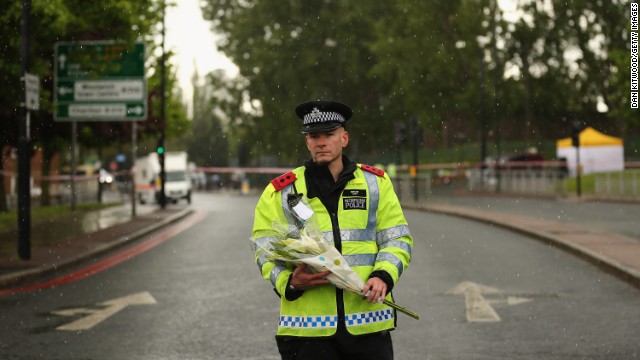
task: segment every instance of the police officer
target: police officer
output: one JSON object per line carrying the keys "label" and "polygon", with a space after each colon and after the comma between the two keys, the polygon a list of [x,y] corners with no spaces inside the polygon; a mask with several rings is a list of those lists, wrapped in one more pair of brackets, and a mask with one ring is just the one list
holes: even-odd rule
{"label": "police officer", "polygon": [[391,291],[405,269],[409,266],[413,241],[406,221],[389,177],[380,169],[351,161],[343,152],[350,140],[345,125],[352,115],[352,111],[347,105],[332,101],[309,101],[296,106],[295,112],[303,122],[302,129],[311,158],[304,165],[271,181],[262,194],[255,210],[253,239],[274,237],[273,223],[292,222],[290,205],[291,199],[303,195],[307,197],[309,206],[315,213],[324,236],[341,252],[349,264],[365,281],[364,296],[336,288],[324,279],[328,272],[311,274],[303,264],[293,268],[256,257],[256,261],[264,279],[270,281],[280,298],[280,317],[276,339],[282,359],[393,359],[393,348],[390,333],[396,326],[396,311],[383,304],[381,299],[393,300]]}

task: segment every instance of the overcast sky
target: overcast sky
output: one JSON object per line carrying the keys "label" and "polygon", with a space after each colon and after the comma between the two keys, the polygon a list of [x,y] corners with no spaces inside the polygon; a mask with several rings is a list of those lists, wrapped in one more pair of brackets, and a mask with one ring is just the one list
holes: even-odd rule
{"label": "overcast sky", "polygon": [[191,99],[192,93],[191,78],[196,66],[201,76],[215,69],[225,69],[233,75],[237,74],[237,68],[222,54],[217,51],[214,35],[211,31],[209,22],[203,19],[198,0],[175,0],[176,5],[167,9],[166,22],[166,50],[173,50],[176,54],[172,61],[177,67],[179,81],[185,98],[189,105],[189,115],[191,110]]}
{"label": "overcast sky", "polygon": [[[211,32],[209,22],[204,20],[199,5],[199,0],[174,0],[176,5],[167,9],[166,24],[166,48],[176,53],[172,61],[177,67],[179,81],[183,92],[184,98],[188,105],[189,116],[191,116],[191,103],[192,91],[191,78],[196,67],[201,76],[217,69],[225,69],[234,77],[237,73],[237,67],[222,54],[218,52],[215,43],[215,35]],[[517,18],[522,15],[516,12],[513,0],[498,0],[498,3],[508,18]]]}

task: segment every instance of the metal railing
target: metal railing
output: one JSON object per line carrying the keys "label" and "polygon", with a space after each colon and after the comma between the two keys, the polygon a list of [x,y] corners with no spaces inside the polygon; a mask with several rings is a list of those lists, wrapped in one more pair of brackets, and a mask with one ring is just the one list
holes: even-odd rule
{"label": "metal railing", "polygon": [[[486,193],[552,197],[562,198],[575,195],[575,178],[568,178],[566,169],[555,162],[540,163],[514,166],[482,166],[478,164],[435,164],[418,166],[418,173],[414,176],[409,175],[407,166],[397,166],[401,171],[391,178],[400,201],[422,201],[433,195],[451,195],[455,192]],[[587,195],[605,199],[640,200],[640,166],[630,166],[623,172],[592,174]],[[67,175],[49,177],[45,182],[37,178],[32,189],[32,205],[40,206],[42,195],[41,186],[49,185],[50,204],[69,204],[71,200],[71,183]],[[100,201],[101,190],[97,176],[76,176],[75,190],[77,203]],[[252,175],[251,187],[261,190],[274,175],[287,171],[283,168],[241,168],[243,176]],[[17,204],[15,191],[10,191],[6,196],[8,209],[15,209]],[[109,184],[124,195],[128,194],[128,181]],[[238,172],[240,168],[215,168],[215,173]],[[201,190],[212,190],[207,186],[203,186]],[[206,175],[206,171],[201,172]]]}
{"label": "metal railing", "polygon": [[[41,206],[44,200],[45,187],[48,187],[48,200],[50,205],[57,205],[70,204],[72,196],[72,188],[75,188],[76,203],[80,203],[101,202],[101,192],[109,188],[116,188],[120,191],[120,184],[112,183],[108,184],[99,182],[99,178],[97,175],[83,176],[76,176],[75,181],[75,187],[72,187],[71,181],[68,175],[46,177],[46,182],[41,178],[36,178],[32,177],[32,184],[30,193],[32,206]],[[17,209],[17,192],[15,188],[15,177],[9,177],[8,181],[11,186],[9,193],[5,195],[8,210]]]}
{"label": "metal railing", "polygon": [[430,174],[420,174],[413,177],[406,175],[398,175],[392,179],[395,191],[400,201],[419,201],[428,198],[432,192],[432,178]]}
{"label": "metal railing", "polygon": [[524,169],[507,169],[503,170],[491,169],[476,169],[469,170],[467,188],[470,191],[497,192],[545,196],[567,196],[567,191],[566,182],[563,181],[567,176],[565,172],[556,168]]}
{"label": "metal railing", "polygon": [[[463,191],[470,193],[497,194],[564,198],[576,195],[576,177],[569,177],[565,169],[559,166],[513,167],[495,167],[465,166],[438,168],[432,165],[427,169],[421,170],[415,178],[405,174],[401,174],[392,179],[399,198],[403,201],[421,201],[434,194],[445,195]],[[617,172],[591,174],[581,178],[582,196],[603,199],[622,200],[640,200],[640,169],[633,168]]]}
{"label": "metal railing", "polygon": [[594,192],[595,196],[602,198],[631,199],[640,199],[640,170],[629,170],[624,172],[597,174],[595,175],[594,184]]}

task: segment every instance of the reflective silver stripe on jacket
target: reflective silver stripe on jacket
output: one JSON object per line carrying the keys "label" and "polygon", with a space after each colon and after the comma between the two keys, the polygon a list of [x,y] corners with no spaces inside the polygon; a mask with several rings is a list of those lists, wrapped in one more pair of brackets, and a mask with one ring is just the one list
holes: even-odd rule
{"label": "reflective silver stripe on jacket", "polygon": [[[341,241],[373,241],[376,237],[376,225],[377,219],[376,215],[380,196],[377,180],[377,175],[364,171],[363,172],[367,185],[370,198],[369,199],[369,206],[367,223],[367,227],[364,229],[340,229],[340,235]],[[323,233],[326,239],[334,243],[333,231],[328,231]]]}
{"label": "reflective silver stripe on jacket", "polygon": [[[279,239],[277,237],[269,236],[257,238],[251,245],[252,249],[255,254],[259,248],[264,249],[269,249],[269,244]],[[274,262],[277,265],[270,271],[270,280],[273,286],[276,287],[276,280],[279,273],[285,269],[282,262],[278,261]],[[265,253],[261,253],[257,259],[257,265],[261,274],[262,274],[262,268],[267,262]]]}
{"label": "reflective silver stripe on jacket", "polygon": [[379,249],[383,249],[389,247],[396,247],[401,249],[405,251],[411,255],[412,250],[409,244],[403,241],[397,241],[395,240],[403,237],[410,236],[409,226],[405,225],[399,225],[394,227],[383,230],[377,233],[376,239]]}
{"label": "reflective silver stripe on jacket", "polygon": [[[410,235],[408,225],[399,225],[394,227],[383,230],[377,233],[376,240],[379,250],[392,247],[399,248],[405,251],[410,255],[412,251],[410,245],[403,241],[395,240]],[[398,270],[398,277],[403,273],[404,265],[400,259],[392,253],[382,251],[378,253],[376,261],[387,261],[396,266]]]}
{"label": "reflective silver stripe on jacket", "polygon": [[401,260],[397,258],[394,254],[387,252],[379,252],[376,259],[376,262],[385,261],[387,261],[394,265],[398,270],[398,277],[402,274],[404,266]]}
{"label": "reflective silver stripe on jacket", "polygon": [[[384,248],[386,243],[395,239],[410,235],[409,228],[407,225],[400,225],[383,230],[376,233],[374,229],[341,230],[340,232],[342,241],[371,241],[375,240],[379,248]],[[333,240],[331,231],[323,232],[325,238]]]}
{"label": "reflective silver stripe on jacket", "polygon": [[[280,191],[281,195],[281,203],[284,215],[289,225],[289,232],[290,236],[295,237],[300,237],[299,229],[295,226],[296,220],[294,216],[288,206],[288,196],[292,193],[293,187],[293,183],[284,188]],[[273,286],[276,287],[276,281],[278,276],[282,271],[286,269],[283,262],[279,261],[275,261],[276,266],[272,270],[270,274],[270,280]],[[264,263],[264,259],[262,259],[263,263],[259,265],[260,269]]]}
{"label": "reflective silver stripe on jacket", "polygon": [[367,230],[375,232],[376,228],[378,203],[379,203],[380,193],[379,187],[377,181],[377,175],[364,171],[363,170],[368,187],[370,199],[369,213],[368,216]]}
{"label": "reflective silver stripe on jacket", "polygon": [[289,232],[292,237],[299,237],[299,229],[295,226],[296,220],[291,210],[288,205],[288,196],[292,193],[293,185],[292,183],[281,190],[281,203],[284,215],[289,225]]}
{"label": "reflective silver stripe on jacket", "polygon": [[[386,229],[376,233],[377,214],[377,210],[379,206],[380,192],[376,175],[366,171],[363,171],[369,194],[369,205],[367,223],[366,229],[350,229],[340,230],[341,241],[376,241],[379,249],[383,249],[390,246],[397,246],[410,253],[410,248],[407,243],[399,241],[389,241],[409,234],[408,226],[402,225],[392,228]],[[388,261],[397,267],[400,275],[403,269],[403,263],[396,257],[392,254],[383,252],[377,255],[371,254],[343,255],[350,266],[374,266],[376,261]],[[288,195],[292,193],[293,186],[289,185],[281,190],[281,202],[285,216],[290,226],[290,230],[294,236],[298,236],[298,230],[295,226],[295,219],[288,206]],[[332,230],[323,232],[326,241],[335,242]],[[271,280],[275,286],[275,278],[284,268],[278,270],[278,266],[272,270]]]}
{"label": "reflective silver stripe on jacket", "polygon": [[276,266],[271,270],[270,275],[270,281],[274,287],[275,288],[277,288],[276,285],[277,278],[280,273],[281,272],[286,269],[284,265],[283,266],[281,261],[277,261],[275,262]]}
{"label": "reflective silver stripe on jacket", "polygon": [[340,231],[342,241],[372,241],[375,237],[375,226],[373,229],[367,228],[368,229],[348,230],[342,230]]}
{"label": "reflective silver stripe on jacket", "polygon": [[406,225],[398,225],[396,226],[379,231],[376,235],[376,242],[380,248],[386,242],[399,238],[410,235],[409,227]]}
{"label": "reflective silver stripe on jacket", "polygon": [[343,255],[348,264],[352,267],[357,266],[374,266],[376,259],[376,254],[355,254],[351,255]]}
{"label": "reflective silver stripe on jacket", "polygon": [[412,250],[409,244],[403,241],[390,241],[383,244],[383,245],[379,247],[380,250],[391,247],[398,248],[399,248],[405,251],[411,256]]}

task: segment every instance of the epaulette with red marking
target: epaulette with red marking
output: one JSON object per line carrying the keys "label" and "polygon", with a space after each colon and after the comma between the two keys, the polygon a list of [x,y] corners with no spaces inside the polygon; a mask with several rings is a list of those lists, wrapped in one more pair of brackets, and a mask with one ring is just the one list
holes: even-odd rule
{"label": "epaulette with red marking", "polygon": [[360,168],[365,171],[372,173],[380,177],[383,177],[384,175],[384,171],[378,168],[368,165],[364,164],[360,164]]}
{"label": "epaulette with red marking", "polygon": [[272,180],[271,179],[271,183],[277,191],[281,190],[285,187],[292,183],[297,179],[294,173],[293,172],[289,172],[282,175]]}

